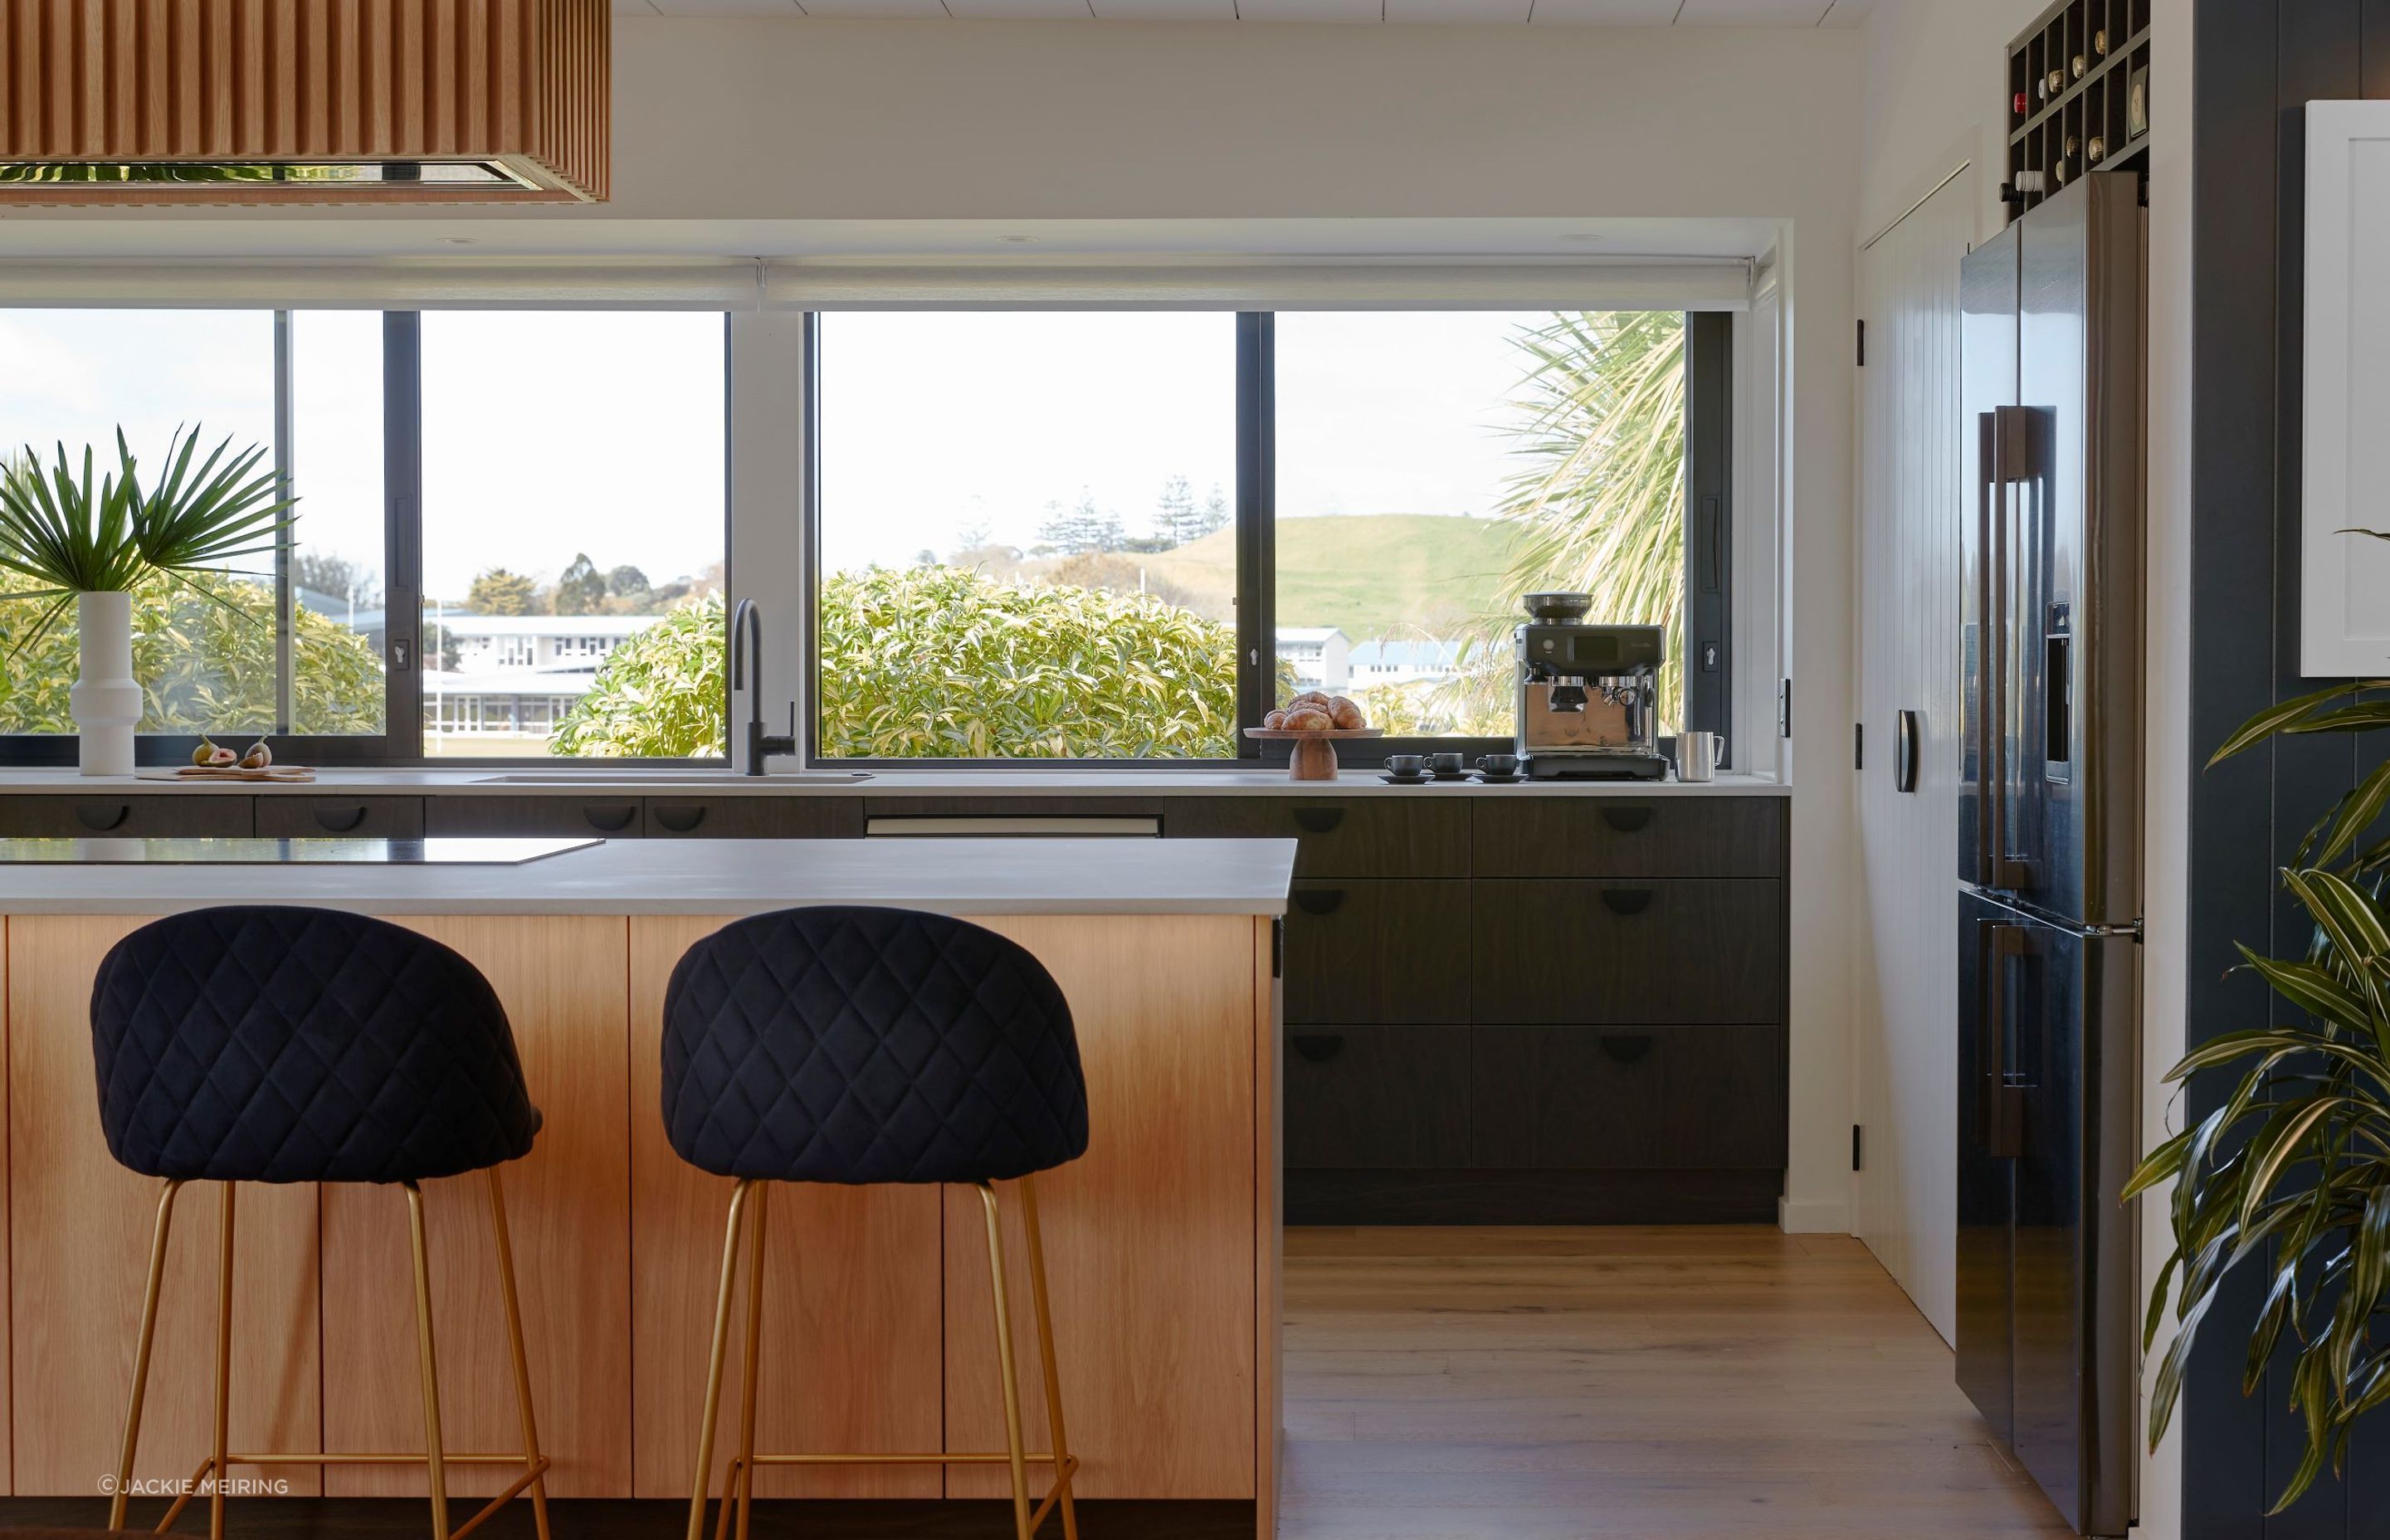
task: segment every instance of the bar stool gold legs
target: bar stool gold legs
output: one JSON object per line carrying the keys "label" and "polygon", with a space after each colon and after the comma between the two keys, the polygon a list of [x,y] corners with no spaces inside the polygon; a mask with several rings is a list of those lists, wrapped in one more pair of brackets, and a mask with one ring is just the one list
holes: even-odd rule
{"label": "bar stool gold legs", "polygon": [[[1033,1178],[1022,1178],[1021,1187],[1031,1277],[1030,1281],[1053,1453],[1031,1453],[1024,1446],[998,1200],[992,1184],[977,1184],[986,1214],[993,1299],[1008,1441],[1005,1453],[756,1454],[753,1449],[768,1185],[758,1179],[739,1179],[731,1191],[686,1540],[703,1540],[731,1317],[737,1288],[742,1233],[752,1232],[748,1258],[748,1315],[743,1354],[739,1447],[729,1465],[715,1540],[728,1536],[736,1505],[736,1540],[748,1540],[755,1468],[772,1465],[1007,1465],[1009,1470],[1016,1540],[1030,1540],[1059,1506],[1065,1540],[1078,1537],[1073,1483],[1079,1461],[1068,1452]],[[1026,1468],[1034,1463],[1053,1466],[1055,1482],[1042,1500],[1032,1506]]]}
{"label": "bar stool gold legs", "polygon": [[[531,1494],[537,1540],[550,1540],[544,1479],[551,1462],[539,1450],[522,1323],[499,1171],[492,1166],[486,1174],[499,1280],[508,1326],[523,1447],[520,1454],[462,1454],[446,1451],[440,1416],[428,1241],[422,1194],[417,1184],[405,1182],[426,1443],[425,1454],[239,1453],[228,1441],[237,1183],[224,1184],[219,1255],[212,1452],[169,1508],[155,1533],[165,1534],[203,1486],[209,1494],[211,1540],[224,1540],[228,1470],[235,1466],[425,1465],[429,1481],[434,1540],[464,1540],[517,1496]],[[138,1444],[175,1200],[185,1183],[170,1179],[161,1193],[157,1213],[131,1392],[107,1527],[123,1530]],[[446,1496],[446,1469],[456,1465],[520,1465],[523,1473],[461,1525],[450,1530]]]}

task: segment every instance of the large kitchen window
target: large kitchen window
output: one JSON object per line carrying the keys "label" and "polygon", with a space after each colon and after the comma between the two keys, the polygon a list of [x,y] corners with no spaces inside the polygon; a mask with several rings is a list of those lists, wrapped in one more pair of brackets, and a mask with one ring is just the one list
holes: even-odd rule
{"label": "large kitchen window", "polygon": [[823,314],[813,326],[816,760],[1280,757],[1241,735],[1273,706],[1309,689],[1352,696],[1387,738],[1345,750],[1357,762],[1396,747],[1493,749],[1513,734],[1512,634],[1527,593],[1570,589],[1594,597],[1589,621],[1667,628],[1659,728],[1723,723],[1727,317],[1669,312],[1407,311],[1249,314],[1069,312]]}
{"label": "large kitchen window", "polygon": [[816,636],[816,751],[826,759],[1225,760],[1238,756],[1237,317],[1225,313],[939,313],[825,314],[814,326],[818,417]]}
{"label": "large kitchen window", "polygon": [[[261,451],[298,499],[294,528],[279,545],[188,583],[154,579],[135,600],[135,673],[147,689],[144,761],[173,760],[202,732],[236,746],[270,736],[289,758],[344,762],[454,758],[720,758],[725,754],[724,596],[727,550],[727,327],[720,312],[0,310],[0,472],[51,466],[62,442],[78,474],[86,444],[101,474],[113,469],[120,428],[148,477],[178,431]],[[71,606],[46,628],[43,600],[0,602],[0,754],[18,764],[70,761],[78,646]]]}

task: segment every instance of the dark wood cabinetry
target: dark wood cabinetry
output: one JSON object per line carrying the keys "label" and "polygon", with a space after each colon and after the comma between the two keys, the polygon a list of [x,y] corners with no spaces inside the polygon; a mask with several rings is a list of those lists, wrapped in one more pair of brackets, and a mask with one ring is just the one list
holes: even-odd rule
{"label": "dark wood cabinetry", "polygon": [[27,794],[0,796],[0,829],[12,836],[37,838],[131,838],[247,837],[254,834],[253,798],[212,792],[168,793],[146,794]]}
{"label": "dark wood cabinetry", "polygon": [[615,839],[637,838],[643,835],[643,802],[636,796],[591,797],[543,797],[492,795],[458,795],[427,798],[426,827],[429,835],[478,837],[598,835]]}
{"label": "dark wood cabinetry", "polygon": [[1471,875],[1481,878],[1773,878],[1784,869],[1786,831],[1784,801],[1771,798],[1654,798],[1647,801],[1607,797],[1597,800],[1548,798],[1482,802],[1472,811]]}
{"label": "dark wood cabinetry", "polygon": [[1471,1045],[1466,1026],[1292,1027],[1287,1032],[1284,1088],[1286,1163],[1293,1169],[1435,1169],[1469,1163]]}
{"label": "dark wood cabinetry", "polygon": [[279,839],[338,837],[386,839],[417,839],[425,835],[424,800],[417,797],[280,795],[255,799],[256,834]]}
{"label": "dark wood cabinetry", "polygon": [[1285,931],[1285,1016],[1291,1023],[1466,1022],[1469,1019],[1470,884],[1462,880],[1299,879],[1293,889]]}
{"label": "dark wood cabinetry", "polygon": [[649,797],[645,801],[643,832],[648,838],[855,839],[863,836],[865,815],[859,800],[851,797],[808,798],[739,796],[682,798]]}
{"label": "dark wood cabinetry", "polygon": [[1481,1021],[1531,1023],[1774,1023],[1781,1020],[1784,964],[1780,883],[1773,879],[1646,879],[1630,881],[1496,879],[1472,882],[1473,1019]]}
{"label": "dark wood cabinetry", "polygon": [[1481,1169],[1780,1169],[1786,1159],[1781,1033],[1773,1026],[1473,1027],[1470,1044],[1471,1164]]}
{"label": "dark wood cabinetry", "polygon": [[1297,878],[1394,879],[1458,878],[1469,876],[1470,807],[1458,799],[1440,802],[1425,798],[1368,797],[1351,799],[1309,796],[1283,798],[1189,798],[1172,805],[1164,816],[1166,838],[1295,838],[1301,842]]}

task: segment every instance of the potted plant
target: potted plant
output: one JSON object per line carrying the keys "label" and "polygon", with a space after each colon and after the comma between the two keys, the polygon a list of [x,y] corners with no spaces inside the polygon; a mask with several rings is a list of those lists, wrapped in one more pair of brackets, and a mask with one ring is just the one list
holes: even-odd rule
{"label": "potted plant", "polygon": [[218,603],[225,602],[199,577],[238,558],[272,550],[294,520],[277,472],[255,468],[267,452],[259,445],[233,455],[228,437],[195,469],[192,463],[199,440],[197,429],[186,438],[178,430],[167,444],[164,477],[146,488],[121,428],[117,433],[118,469],[94,485],[94,451],[86,445],[78,480],[61,442],[53,469],[44,473],[29,445],[22,464],[0,471],[0,571],[34,585],[0,593],[0,600],[42,601],[46,610],[18,645],[19,652],[49,632],[71,603],[77,610],[81,663],[70,700],[79,734],[79,764],[86,776],[127,776],[135,770],[135,730],[142,714],[143,692],[131,669],[132,589],[153,571]]}
{"label": "potted plant", "polygon": [[[2376,1336],[2373,1318],[2390,1303],[2390,910],[2381,896],[2390,864],[2390,838],[2362,843],[2390,797],[2390,763],[2366,776],[2306,836],[2282,880],[2316,927],[2304,956],[2274,959],[2242,945],[2242,958],[2291,1008],[2286,1022],[2227,1033],[2199,1045],[2167,1073],[2170,1084],[2227,1065],[2241,1065],[2241,1077],[2217,1109],[2152,1151],[2126,1187],[2127,1198],[2171,1179],[2172,1248],[2151,1291],[2143,1348],[2152,1345],[2172,1297],[2180,1326],[2153,1383],[2147,1431],[2153,1447],[2170,1421],[2189,1353],[2227,1275],[2247,1264],[2262,1268],[2268,1287],[2248,1337],[2242,1392],[2255,1392],[2287,1331],[2297,1347],[2291,1372],[2292,1399],[2304,1422],[2306,1451],[2272,1510],[2280,1513],[2309,1487],[2328,1462],[2338,1471],[2357,1418],[2390,1400],[2390,1332]],[[2280,704],[2243,725],[2209,762],[2211,765],[2278,735],[2364,731],[2390,725],[2390,700],[2366,695],[2390,689],[2390,679],[2339,686]]]}

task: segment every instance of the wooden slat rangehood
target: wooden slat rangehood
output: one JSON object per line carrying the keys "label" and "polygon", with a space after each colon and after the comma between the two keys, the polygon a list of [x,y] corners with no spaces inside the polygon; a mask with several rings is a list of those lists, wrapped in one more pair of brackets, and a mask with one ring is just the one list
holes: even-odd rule
{"label": "wooden slat rangehood", "polygon": [[607,198],[610,157],[609,0],[0,0],[0,204],[596,202]]}

